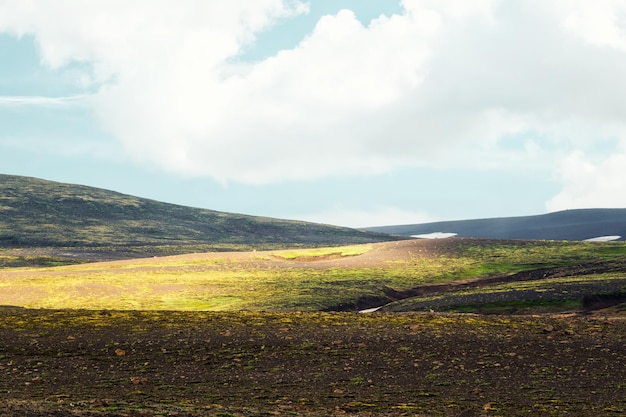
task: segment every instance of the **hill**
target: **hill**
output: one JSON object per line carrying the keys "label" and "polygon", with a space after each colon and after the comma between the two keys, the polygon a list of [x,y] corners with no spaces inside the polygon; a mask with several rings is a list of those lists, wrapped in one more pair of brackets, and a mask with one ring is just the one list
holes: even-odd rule
{"label": "hill", "polygon": [[336,245],[394,240],[390,235],[319,224],[234,214],[170,204],[91,187],[61,183],[20,176],[0,175],[0,248],[41,247],[87,248],[92,251],[102,249],[110,259],[113,254],[136,251],[159,252],[159,247],[168,247],[163,252],[174,253],[204,250],[238,250],[271,247]]}
{"label": "hill", "polygon": [[626,240],[626,209],[575,209],[540,215],[515,217],[495,218],[435,222],[422,224],[370,227],[364,230],[406,236],[410,236],[437,233],[453,233],[460,237],[503,239],[550,240],[584,240],[607,236],[620,237],[613,240]]}

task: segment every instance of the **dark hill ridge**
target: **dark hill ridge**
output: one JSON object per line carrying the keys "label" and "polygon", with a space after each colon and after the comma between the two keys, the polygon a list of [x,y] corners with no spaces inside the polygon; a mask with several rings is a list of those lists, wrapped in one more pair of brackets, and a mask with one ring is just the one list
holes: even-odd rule
{"label": "dark hill ridge", "polygon": [[0,247],[108,247],[174,245],[222,245],[229,250],[241,245],[243,249],[273,245],[295,246],[300,245],[330,245],[364,243],[391,240],[395,238],[383,234],[299,221],[283,220],[228,213],[164,203],[91,187],[67,184],[20,176],[0,175]]}
{"label": "dark hill ridge", "polygon": [[386,226],[365,228],[365,230],[407,236],[435,233],[456,233],[458,237],[542,240],[584,240],[604,236],[621,236],[619,240],[626,240],[626,209],[577,209],[556,212],[547,214],[530,216],[449,221],[409,225]]}

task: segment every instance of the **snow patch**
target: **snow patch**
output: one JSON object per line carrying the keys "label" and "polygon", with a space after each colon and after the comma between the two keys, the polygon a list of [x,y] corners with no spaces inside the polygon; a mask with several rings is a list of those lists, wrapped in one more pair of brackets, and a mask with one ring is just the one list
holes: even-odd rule
{"label": "snow patch", "polygon": [[589,242],[607,242],[617,240],[621,238],[621,236],[615,235],[611,235],[607,236],[601,236],[583,240]]}
{"label": "snow patch", "polygon": [[457,235],[457,233],[433,232],[435,233],[422,234],[416,235],[412,235],[410,236],[414,238],[427,239],[440,239],[453,237]]}
{"label": "snow patch", "polygon": [[377,311],[383,307],[381,306],[377,307],[368,309],[360,310],[359,313],[367,314],[368,313],[372,313]]}

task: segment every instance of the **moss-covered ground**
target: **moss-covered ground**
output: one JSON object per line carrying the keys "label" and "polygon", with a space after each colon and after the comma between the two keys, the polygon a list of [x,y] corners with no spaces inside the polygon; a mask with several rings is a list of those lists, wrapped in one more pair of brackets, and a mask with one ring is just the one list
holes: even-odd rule
{"label": "moss-covered ground", "polygon": [[517,299],[576,298],[580,304],[585,295],[618,291],[626,284],[626,243],[498,241],[494,240],[452,239],[443,241],[412,240],[340,247],[238,252],[218,252],[39,268],[26,267],[0,269],[0,304],[36,308],[75,308],[129,310],[299,311],[355,310],[380,306],[393,301],[405,300],[388,308],[396,311],[442,309],[479,302],[509,302]]}

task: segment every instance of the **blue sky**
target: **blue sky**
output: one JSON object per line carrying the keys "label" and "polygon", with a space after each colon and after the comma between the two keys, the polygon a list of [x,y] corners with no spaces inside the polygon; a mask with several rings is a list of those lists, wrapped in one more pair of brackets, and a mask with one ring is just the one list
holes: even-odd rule
{"label": "blue sky", "polygon": [[626,207],[626,17],[624,1],[581,2],[559,1],[433,0],[377,1],[371,0],[259,1],[96,1],[60,0],[53,2],[8,0],[0,3],[0,172],[89,185],[168,202],[231,212],[307,220],[357,227],[458,219],[526,215],[583,207]]}

